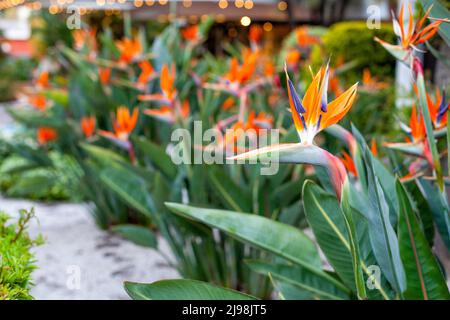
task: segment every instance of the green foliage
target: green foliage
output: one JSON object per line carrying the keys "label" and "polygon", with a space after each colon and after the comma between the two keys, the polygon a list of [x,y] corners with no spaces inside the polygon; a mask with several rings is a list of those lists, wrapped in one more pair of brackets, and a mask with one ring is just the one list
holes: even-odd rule
{"label": "green foliage", "polygon": [[3,159],[0,166],[0,188],[4,194],[10,197],[21,197],[36,200],[52,201],[59,200],[67,200],[78,201],[82,200],[79,190],[79,172],[80,170],[77,164],[70,156],[61,154],[57,152],[51,152],[49,156],[52,162],[52,166],[44,167],[37,165],[31,160],[16,154],[12,154]]}
{"label": "green foliage", "polygon": [[342,121],[342,125],[349,127],[350,123],[353,123],[356,127],[361,128],[361,132],[367,139],[376,138],[382,136],[387,139],[395,139],[398,135],[398,126],[394,114],[396,109],[395,104],[395,90],[394,86],[389,86],[391,87],[375,92],[359,91],[357,100],[345,119]]}
{"label": "green foliage", "polygon": [[136,300],[255,300],[256,298],[233,290],[222,288],[206,283],[193,280],[184,279],[180,280],[167,280],[159,281],[149,284],[143,284],[127,282],[125,284],[125,289],[132,298]]}
{"label": "green foliage", "polygon": [[21,210],[19,219],[14,223],[10,223],[11,217],[4,213],[0,213],[0,300],[27,300],[32,298],[29,293],[30,287],[32,286],[31,277],[32,271],[36,268],[34,257],[30,250],[34,246],[42,244],[43,240],[40,235],[35,239],[30,238],[26,230],[30,219],[35,218],[33,209],[29,211]]}
{"label": "green foliage", "polygon": [[340,22],[332,25],[322,39],[325,52],[321,52],[320,48],[314,49],[313,56],[313,61],[317,64],[322,65],[324,57],[331,57],[333,62],[341,58],[345,59],[345,62],[356,62],[357,66],[350,71],[345,73],[344,77],[349,82],[354,83],[361,80],[361,76],[365,68],[369,68],[372,74],[376,76],[393,78],[395,68],[392,67],[395,61],[384,48],[374,41],[375,36],[380,38],[390,43],[395,43],[396,37],[390,24],[382,24],[381,29],[368,29],[366,22],[360,21],[353,21],[349,22]]}

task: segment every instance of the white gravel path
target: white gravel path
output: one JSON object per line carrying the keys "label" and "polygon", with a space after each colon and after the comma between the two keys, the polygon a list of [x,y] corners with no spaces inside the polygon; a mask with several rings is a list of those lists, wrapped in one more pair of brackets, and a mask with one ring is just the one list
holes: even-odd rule
{"label": "white gravel path", "polygon": [[[123,288],[123,281],[151,282],[162,279],[178,277],[176,271],[170,267],[158,252],[154,250],[140,247],[107,232],[98,229],[89,214],[88,207],[82,204],[72,204],[64,203],[52,204],[38,203],[29,201],[0,198],[0,209],[14,215],[22,208],[27,209],[34,207],[38,219],[31,222],[29,230],[31,235],[42,234],[46,240],[45,244],[34,249],[36,256],[38,268],[33,274],[34,287],[30,293],[37,299],[129,299]],[[166,255],[170,255],[167,245],[160,239],[160,246]]]}

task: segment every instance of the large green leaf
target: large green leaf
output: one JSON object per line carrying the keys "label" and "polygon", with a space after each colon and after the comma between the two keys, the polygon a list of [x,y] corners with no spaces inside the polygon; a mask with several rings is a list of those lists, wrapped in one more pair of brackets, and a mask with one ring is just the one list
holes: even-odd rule
{"label": "large green leaf", "polygon": [[445,199],[439,191],[438,187],[430,182],[424,179],[417,179],[416,182],[431,211],[432,215],[438,231],[446,246],[450,251],[450,230],[449,213],[449,209]]}
{"label": "large green leaf", "polygon": [[367,299],[367,295],[364,281],[363,270],[363,263],[361,259],[359,246],[358,235],[356,224],[361,221],[361,217],[360,213],[355,211],[351,206],[350,202],[351,192],[350,183],[347,178],[343,188],[341,200],[341,207],[344,218],[346,228],[347,228],[351,254],[352,258],[354,277],[356,287],[356,291],[359,299]]}
{"label": "large green leaf", "polygon": [[277,264],[260,261],[246,261],[247,265],[254,271],[266,275],[270,275],[274,278],[288,283],[297,287],[297,288],[306,292],[314,299],[331,299],[336,300],[349,299],[348,291],[344,291],[337,287],[336,287],[334,283],[322,277],[321,277],[298,265],[288,264]]}
{"label": "large green leaf", "polygon": [[154,282],[149,284],[139,283],[125,282],[124,287],[131,298],[135,300],[256,300],[256,298],[246,294],[233,290],[216,286],[208,283],[195,280],[183,279],[177,280],[165,280]]}
{"label": "large green leaf", "polygon": [[369,233],[373,251],[376,258],[384,274],[397,293],[403,292],[406,288],[406,281],[403,267],[399,252],[399,247],[395,232],[391,223],[389,213],[390,209],[386,197],[385,192],[382,187],[378,178],[375,174],[372,156],[366,148],[364,158],[367,175],[368,186],[367,195],[369,201],[367,209],[367,215],[369,226]]}
{"label": "large green leaf", "polygon": [[273,286],[278,295],[281,300],[312,300],[313,296],[309,292],[291,284],[291,283],[279,279],[275,279],[269,275]]}
{"label": "large green leaf", "polygon": [[120,235],[126,239],[131,241],[136,244],[142,246],[157,249],[157,239],[154,233],[148,228],[142,226],[136,225],[126,224],[124,225],[117,225],[112,227],[112,231]]}
{"label": "large green leaf", "polygon": [[131,171],[121,167],[111,167],[103,170],[100,175],[100,179],[126,202],[141,213],[150,217],[154,217],[155,210],[153,201],[146,187],[146,181]]}
{"label": "large green leaf", "polygon": [[401,258],[404,264],[407,281],[407,288],[403,296],[408,299],[450,299],[449,293],[445,279],[429,246],[412,207],[410,197],[402,184],[398,180],[397,185],[397,192],[400,203],[400,213],[398,231]]}
{"label": "large green leaf", "polygon": [[[406,281],[404,271],[400,257],[398,242],[393,225],[397,221],[398,209],[398,201],[392,191],[392,181],[391,176],[372,154],[363,137],[356,127],[352,126],[352,132],[358,143],[356,149],[358,164],[358,176],[365,181],[362,192],[355,197],[354,196],[352,204],[358,204],[357,209],[367,217],[369,235],[371,246],[375,257],[384,275],[395,290],[399,294],[405,290],[406,286]],[[384,179],[384,184],[380,181]]]}
{"label": "large green leaf", "polygon": [[[168,208],[174,212],[187,218],[202,222],[212,227],[217,228],[240,240],[251,244],[280,256],[304,267],[314,273],[329,279],[339,286],[341,284],[321,270],[322,266],[318,253],[313,242],[299,230],[291,226],[287,225],[262,217],[254,215],[222,210],[197,208],[175,203],[167,203]],[[344,286],[342,290],[346,290]]]}
{"label": "large green leaf", "polygon": [[355,291],[356,287],[355,284],[349,240],[342,211],[335,196],[327,193],[317,185],[310,181],[306,181],[303,187],[303,201],[307,220],[313,231],[316,239],[321,249],[334,269],[348,287]]}

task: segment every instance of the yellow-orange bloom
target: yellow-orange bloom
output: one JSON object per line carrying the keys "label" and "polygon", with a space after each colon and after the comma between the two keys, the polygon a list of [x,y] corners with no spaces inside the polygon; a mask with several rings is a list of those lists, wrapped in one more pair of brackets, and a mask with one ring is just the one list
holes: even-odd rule
{"label": "yellow-orange bloom", "polygon": [[82,131],[86,138],[90,138],[94,133],[96,125],[96,118],[93,116],[89,116],[87,117],[83,117],[80,122],[80,126]]}
{"label": "yellow-orange bloom", "polygon": [[322,130],[340,121],[350,109],[356,97],[357,88],[357,84],[355,84],[332,102],[328,103],[329,70],[327,65],[326,69],[322,67],[314,77],[312,82],[306,91],[302,101],[299,98],[286,70],[287,85],[290,105],[291,110],[295,126],[299,135],[301,142],[308,145],[313,144],[313,140],[316,134]]}

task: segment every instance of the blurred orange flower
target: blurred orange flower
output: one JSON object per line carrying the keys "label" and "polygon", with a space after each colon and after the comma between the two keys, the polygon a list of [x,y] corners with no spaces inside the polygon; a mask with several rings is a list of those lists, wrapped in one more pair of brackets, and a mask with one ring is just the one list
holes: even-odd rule
{"label": "blurred orange flower", "polygon": [[348,172],[352,173],[353,175],[353,176],[357,177],[358,175],[355,164],[352,157],[346,152],[344,150],[342,153],[342,157],[340,157],[340,159],[344,165]]}
{"label": "blurred orange flower", "polygon": [[45,110],[47,105],[46,101],[46,97],[44,95],[36,94],[37,95],[32,95],[28,97],[28,100],[31,105],[35,108],[41,111]]}
{"label": "blurred orange flower", "polygon": [[222,109],[225,110],[227,110],[233,107],[234,105],[235,107],[235,102],[234,98],[230,97],[226,99],[222,105]]}
{"label": "blurred orange flower", "polygon": [[289,51],[286,56],[286,62],[290,70],[291,69],[295,69],[297,66],[299,62],[301,57],[301,53],[297,50],[295,49],[293,49]]}
{"label": "blurred orange flower", "polygon": [[158,119],[173,124],[176,120],[177,116],[183,119],[188,117],[190,112],[190,108],[189,101],[185,100],[178,112],[178,108],[176,107],[166,106],[162,106],[158,109],[146,109],[143,114],[145,114]]}
{"label": "blurred orange flower", "polygon": [[160,82],[161,89],[163,93],[168,100],[173,100],[174,97],[176,93],[176,90],[174,86],[175,76],[175,68],[173,64],[170,72],[168,67],[165,63],[162,68]]}
{"label": "blurred orange flower", "polygon": [[232,150],[235,152],[241,152],[241,151],[238,145],[240,138],[244,135],[249,133],[248,130],[254,130],[257,135],[259,135],[264,132],[263,129],[268,129],[272,126],[273,118],[269,116],[262,112],[257,116],[255,115],[255,111],[251,111],[246,122],[241,121],[237,121],[230,129],[226,130],[224,139],[222,145],[228,150]]}
{"label": "blurred orange flower", "polygon": [[111,68],[99,68],[98,73],[99,71],[99,76],[100,82],[104,85],[108,85],[110,81],[111,72]]}
{"label": "blurred orange flower", "polygon": [[40,145],[43,145],[49,142],[56,140],[58,135],[57,134],[56,130],[50,127],[39,127],[37,130],[37,140]]}
{"label": "blurred orange flower", "polygon": [[309,33],[309,29],[305,26],[303,27],[299,27],[296,31],[297,42],[301,47],[305,47],[320,43],[319,42],[319,39],[316,37],[310,35]]}
{"label": "blurred orange flower", "polygon": [[141,73],[137,81],[138,84],[141,85],[146,85],[152,75],[153,75],[154,71],[154,70],[150,62],[148,61],[143,61],[139,63],[139,66],[141,70]]}
{"label": "blurred orange flower", "polygon": [[137,39],[132,40],[132,39],[125,38],[122,40],[116,41],[116,45],[120,52],[119,63],[126,64],[130,63],[131,62],[138,56],[142,53],[142,47],[140,41]]}
{"label": "blurred orange flower", "polygon": [[96,35],[97,31],[96,28],[92,28],[88,30],[84,29],[76,29],[72,31],[72,36],[74,41],[74,45],[75,49],[80,50],[86,45],[87,45],[90,50],[96,50]]}
{"label": "blurred orange flower", "polygon": [[413,139],[413,142],[419,142],[425,139],[426,135],[425,125],[424,120],[422,115],[417,113],[417,110],[415,105],[413,105],[410,120],[410,124],[409,124],[411,131],[411,135]]}
{"label": "blurred orange flower", "polygon": [[49,75],[48,71],[44,71],[42,72],[41,72],[36,80],[36,84],[39,89],[41,89],[49,87]]}
{"label": "blurred orange flower", "polygon": [[84,117],[81,119],[80,126],[82,130],[82,131],[86,138],[90,138],[93,134],[95,130],[96,124],[96,118],[93,116],[87,116],[89,117]]}
{"label": "blurred orange flower", "polygon": [[198,27],[197,25],[192,25],[181,30],[182,37],[186,40],[190,41],[194,41],[198,40],[199,36]]}
{"label": "blurred orange flower", "polygon": [[134,129],[137,123],[139,110],[136,108],[133,109],[133,113],[131,115],[128,107],[122,106],[117,109],[117,114],[113,122],[113,126],[114,132],[104,131],[102,130],[98,132],[103,136],[109,138],[116,138],[123,141],[128,141],[129,136]]}
{"label": "blurred orange flower", "polygon": [[258,25],[251,25],[249,32],[249,38],[251,42],[256,43],[260,42],[261,39],[263,34],[263,29]]}
{"label": "blurred orange flower", "polygon": [[388,83],[380,81],[376,78],[373,77],[371,73],[369,68],[365,68],[363,72],[363,77],[362,81],[363,85],[362,88],[368,91],[376,91],[386,89],[389,85]]}
{"label": "blurred orange flower", "polygon": [[255,53],[245,54],[247,55],[243,59],[244,61],[242,65],[239,65],[237,58],[232,58],[229,71],[224,78],[231,83],[235,83],[242,84],[249,80],[252,76],[255,70],[256,66],[257,55]]}

